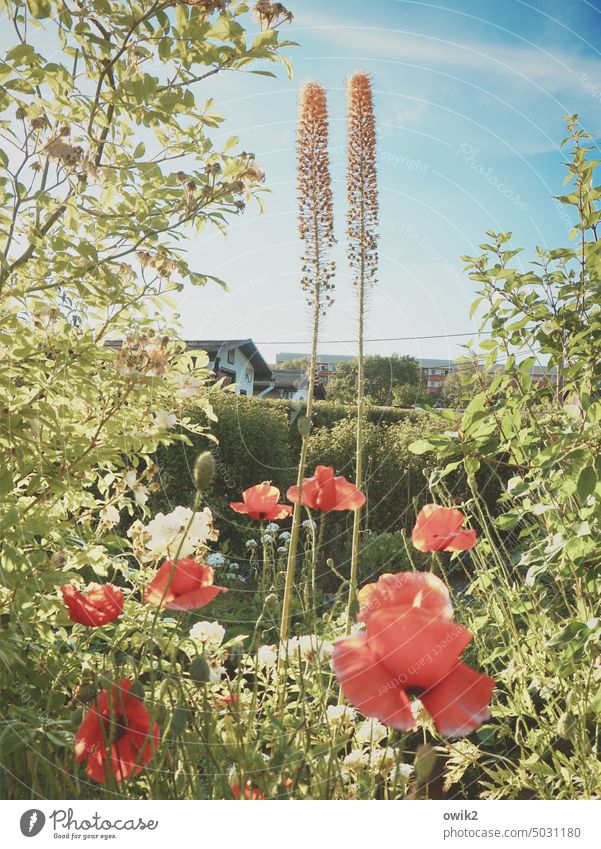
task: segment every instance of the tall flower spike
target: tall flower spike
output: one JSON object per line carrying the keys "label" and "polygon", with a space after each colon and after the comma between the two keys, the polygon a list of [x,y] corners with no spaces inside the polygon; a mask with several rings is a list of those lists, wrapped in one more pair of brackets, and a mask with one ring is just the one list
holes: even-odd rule
{"label": "tall flower spike", "polygon": [[[370,78],[365,72],[359,71],[350,77],[347,84],[348,136],[347,186],[348,198],[348,217],[347,222],[348,258],[357,294],[358,310],[358,353],[356,455],[356,485],[359,490],[363,488],[364,363],[364,332],[366,301],[369,288],[375,282],[378,261],[377,244],[378,212],[379,214],[376,161],[376,133],[373,102]],[[355,603],[361,510],[357,510],[354,515],[349,596],[347,616],[347,634],[351,629],[353,608]]]}
{"label": "tall flower spike", "polygon": [[301,283],[311,307],[318,307],[322,312],[331,301],[330,291],[334,287],[331,282],[334,271],[334,263],[328,260],[329,249],[335,243],[333,225],[333,201],[330,176],[328,148],[328,120],[325,89],[316,82],[309,82],[301,88],[297,141],[297,166],[299,221],[299,235],[306,245],[303,257],[303,275]]}
{"label": "tall flower spike", "polygon": [[301,433],[302,440],[297,479],[298,499],[294,508],[286,574],[281,626],[281,640],[287,639],[289,612],[293,586],[301,516],[301,495],[307,455],[308,439],[313,408],[320,318],[332,300],[334,264],[328,256],[335,241],[333,223],[333,205],[328,152],[328,119],[325,88],[315,82],[308,82],[301,88],[297,137],[297,162],[299,234],[305,245],[301,283],[311,308],[312,320],[312,343],[309,370],[309,385],[305,417],[309,424]]}

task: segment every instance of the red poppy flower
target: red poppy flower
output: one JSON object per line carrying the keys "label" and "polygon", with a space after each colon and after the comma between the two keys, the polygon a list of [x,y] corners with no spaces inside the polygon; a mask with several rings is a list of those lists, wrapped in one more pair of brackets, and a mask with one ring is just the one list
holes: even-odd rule
{"label": "red poppy flower", "polygon": [[220,592],[227,592],[226,588],[213,585],[213,569],[190,558],[175,561],[169,560],[164,562],[153,579],[149,582],[144,598],[145,602],[155,606],[173,610],[190,610],[203,607],[215,598]]}
{"label": "red poppy flower", "polygon": [[279,503],[280,492],[278,488],[267,483],[262,483],[249,488],[242,493],[243,502],[230,502],[230,507],[237,512],[248,515],[251,519],[273,521],[287,518],[293,510],[291,506]]}
{"label": "red poppy flower", "polygon": [[471,549],[476,544],[476,530],[461,529],[466,517],[458,510],[433,504],[426,504],[418,515],[412,534],[413,545],[419,550],[424,552],[441,551],[463,551]]}
{"label": "red poppy flower", "polygon": [[159,728],[156,721],[152,727],[150,716],[143,703],[129,692],[134,681],[123,679],[117,684],[112,685],[110,696],[105,688],[98,695],[95,705],[88,710],[76,734],[75,741],[76,764],[86,761],[85,771],[89,778],[101,783],[106,783],[108,770],[112,770],[117,783],[127,779],[132,775],[137,775],[151,760],[159,744]]}
{"label": "red poppy flower", "polygon": [[[250,780],[246,782],[244,790],[244,798],[248,800],[264,800],[265,796],[260,791],[260,789],[253,785]],[[237,799],[241,799],[241,791],[240,784],[236,783],[230,787],[233,798]]]}
{"label": "red poppy flower", "polygon": [[[334,476],[334,468],[318,465],[313,476],[303,480],[301,496],[301,504],[306,507],[328,511],[356,510],[362,507],[366,500],[365,496],[357,487],[342,476]],[[298,486],[291,486],[287,492],[287,499],[294,503],[298,503]]]}
{"label": "red poppy flower", "polygon": [[91,627],[99,627],[117,619],[123,611],[124,597],[120,589],[110,584],[92,586],[86,595],[82,594],[73,584],[65,584],[61,589],[64,601],[68,608],[71,621]]}
{"label": "red poppy flower", "polygon": [[395,728],[412,730],[415,726],[408,695],[417,695],[441,734],[457,736],[468,734],[489,718],[488,706],[495,685],[492,679],[475,671],[458,659],[473,637],[469,631],[452,620],[452,608],[447,588],[437,577],[427,573],[401,573],[382,576],[377,583],[364,588],[358,595],[361,608],[357,619],[366,625],[366,632],[338,639],[334,645],[333,663],[336,676],[347,699],[363,713]]}

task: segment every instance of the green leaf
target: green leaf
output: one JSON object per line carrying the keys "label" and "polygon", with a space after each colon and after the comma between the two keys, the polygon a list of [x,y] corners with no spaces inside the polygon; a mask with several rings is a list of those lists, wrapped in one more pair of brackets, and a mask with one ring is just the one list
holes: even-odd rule
{"label": "green leaf", "polygon": [[578,478],[577,489],[577,494],[580,499],[585,500],[588,496],[594,492],[597,481],[597,475],[594,466],[590,465],[582,469]]}

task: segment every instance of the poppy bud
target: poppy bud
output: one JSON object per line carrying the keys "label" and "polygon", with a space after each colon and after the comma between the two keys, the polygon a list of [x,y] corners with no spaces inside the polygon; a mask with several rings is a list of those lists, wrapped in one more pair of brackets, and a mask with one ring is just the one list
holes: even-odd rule
{"label": "poppy bud", "polygon": [[297,423],[297,427],[299,432],[302,437],[306,437],[310,434],[312,427],[312,423],[304,414],[298,417]]}
{"label": "poppy bud", "polygon": [[188,714],[188,710],[185,706],[177,705],[174,711],[171,723],[171,730],[176,733],[184,731],[187,724]]}
{"label": "poppy bud", "polygon": [[144,697],[144,688],[140,681],[134,681],[129,690],[130,695],[142,701],[143,701]]}
{"label": "poppy bud", "polygon": [[567,712],[564,712],[560,717],[557,724],[556,731],[559,737],[568,740],[572,738],[576,729],[578,719],[574,715]]}
{"label": "poppy bud", "polygon": [[26,111],[23,107],[19,107],[16,111],[16,116],[17,120],[23,120],[26,116],[27,115]]}
{"label": "poppy bud", "polygon": [[271,593],[266,596],[264,603],[264,608],[272,606],[277,606],[278,602],[278,598],[275,593]]}
{"label": "poppy bud", "polygon": [[205,451],[197,457],[194,467],[193,475],[197,490],[202,493],[208,490],[215,476],[216,467],[214,458],[210,451]]}
{"label": "poppy bud", "polygon": [[192,661],[190,665],[190,678],[197,684],[205,684],[209,682],[210,678],[210,668],[205,658],[201,655],[197,655]]}
{"label": "poppy bud", "polygon": [[433,747],[427,744],[421,744],[416,751],[416,756],[414,766],[416,776],[419,783],[423,784],[427,783],[433,772],[436,763],[437,757],[436,753]]}

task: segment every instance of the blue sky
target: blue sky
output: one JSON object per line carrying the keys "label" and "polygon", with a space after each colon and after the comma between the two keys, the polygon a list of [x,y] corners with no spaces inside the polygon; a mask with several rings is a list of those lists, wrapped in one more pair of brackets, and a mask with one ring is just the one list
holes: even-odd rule
{"label": "blue sky", "polygon": [[284,34],[301,45],[289,51],[296,71],[292,82],[279,70],[277,80],[245,75],[222,75],[208,82],[206,91],[227,118],[223,138],[237,133],[243,149],[254,151],[266,172],[271,194],[266,196],[263,216],[252,209],[233,225],[227,238],[207,232],[187,247],[195,267],[225,278],[231,291],[222,295],[212,287],[183,293],[179,303],[186,337],[253,337],[270,360],[277,350],[307,350],[308,316],[298,282],[300,246],[296,233],[294,150],[298,85],[307,79],[318,79],[327,87],[331,120],[331,155],[336,204],[337,256],[336,303],[323,323],[323,352],[355,353],[354,341],[356,333],[356,316],[344,248],[345,189],[344,185],[345,77],[356,68],[368,69],[373,78],[379,133],[378,156],[382,222],[379,281],[370,298],[367,336],[371,338],[412,337],[407,341],[369,343],[368,352],[454,358],[462,353],[463,338],[420,340],[414,337],[476,330],[477,321],[468,318],[475,285],[463,275],[459,255],[478,253],[485,229],[514,230],[514,246],[557,245],[566,242],[568,225],[550,198],[561,190],[563,113],[579,112],[588,131],[601,133],[601,32],[601,1],[450,0],[427,2],[416,0],[289,0],[296,19]]}

